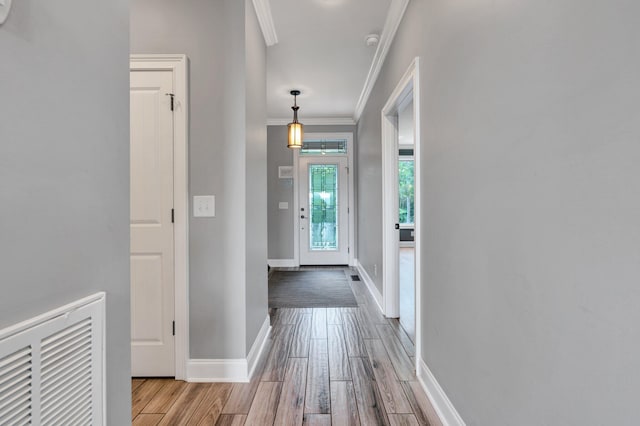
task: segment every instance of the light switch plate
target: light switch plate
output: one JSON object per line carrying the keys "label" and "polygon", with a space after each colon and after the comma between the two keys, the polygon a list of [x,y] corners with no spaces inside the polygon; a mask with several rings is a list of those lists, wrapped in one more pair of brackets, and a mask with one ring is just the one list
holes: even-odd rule
{"label": "light switch plate", "polygon": [[206,196],[193,196],[193,217],[215,217],[215,196],[211,195]]}
{"label": "light switch plate", "polygon": [[287,210],[289,207],[289,203],[287,202],[279,202],[279,209],[283,210]]}

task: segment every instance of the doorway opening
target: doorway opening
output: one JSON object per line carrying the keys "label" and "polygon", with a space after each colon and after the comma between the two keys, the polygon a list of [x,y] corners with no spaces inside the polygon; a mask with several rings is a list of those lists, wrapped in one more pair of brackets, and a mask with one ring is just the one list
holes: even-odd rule
{"label": "doorway opening", "polygon": [[130,164],[131,200],[130,204],[131,254],[131,338],[132,376],[144,377],[155,376],[169,376],[183,381],[186,377],[186,365],[188,357],[188,224],[187,102],[187,58],[183,55],[130,55],[130,111],[131,117]]}
{"label": "doorway opening", "polygon": [[385,315],[392,318],[399,318],[402,326],[415,343],[416,351],[416,361],[420,359],[420,261],[421,257],[420,220],[420,136],[419,119],[420,115],[419,90],[419,59],[415,58],[390,96],[382,111],[382,158],[383,180],[383,307]]}

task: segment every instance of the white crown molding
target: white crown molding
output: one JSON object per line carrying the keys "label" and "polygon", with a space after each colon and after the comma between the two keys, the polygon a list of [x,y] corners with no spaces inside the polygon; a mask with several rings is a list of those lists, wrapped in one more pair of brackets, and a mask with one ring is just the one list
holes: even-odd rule
{"label": "white crown molding", "polygon": [[[347,117],[329,117],[325,118],[321,117],[316,118],[310,117],[304,117],[301,121],[303,125],[355,125],[356,123],[353,118]],[[272,119],[267,119],[267,126],[286,125],[291,122],[291,118],[276,118]]]}
{"label": "white crown molding", "polygon": [[401,22],[408,4],[410,0],[392,0],[381,35],[379,44],[377,48],[363,88],[356,105],[354,116],[354,121],[357,122],[360,118],[379,75],[398,28]]}
{"label": "white crown molding", "polygon": [[459,414],[430,370],[424,361],[421,358],[418,363],[418,369],[417,374],[418,380],[428,397],[440,420],[444,426],[465,426],[465,422]]}
{"label": "white crown molding", "polygon": [[267,46],[272,46],[278,43],[278,40],[272,15],[269,0],[253,0],[253,3],[262,32]]}

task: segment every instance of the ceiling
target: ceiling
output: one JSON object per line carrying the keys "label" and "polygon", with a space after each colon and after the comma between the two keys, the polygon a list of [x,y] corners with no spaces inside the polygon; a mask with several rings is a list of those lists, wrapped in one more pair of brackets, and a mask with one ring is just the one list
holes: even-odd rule
{"label": "ceiling", "polygon": [[[298,99],[300,122],[336,123],[352,121],[356,112],[356,108],[375,57],[377,46],[366,46],[365,37],[370,33],[381,35],[393,0],[261,0],[262,6],[270,7],[272,20],[272,33],[277,39],[277,43],[267,47],[267,105],[270,124],[291,122],[293,98],[289,93],[294,88],[302,92]],[[264,14],[259,14],[262,28],[266,38]]]}

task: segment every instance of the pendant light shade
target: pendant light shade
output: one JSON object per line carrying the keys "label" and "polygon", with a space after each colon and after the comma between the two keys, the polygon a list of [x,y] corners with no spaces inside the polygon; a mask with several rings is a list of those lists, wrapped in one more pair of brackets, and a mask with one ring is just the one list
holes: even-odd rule
{"label": "pendant light shade", "polygon": [[288,124],[288,148],[297,149],[302,148],[303,138],[303,127],[302,123],[298,122],[297,112],[299,108],[296,102],[296,98],[301,92],[297,90],[293,90],[289,93],[294,96],[294,106],[292,106],[293,114],[293,122]]}

